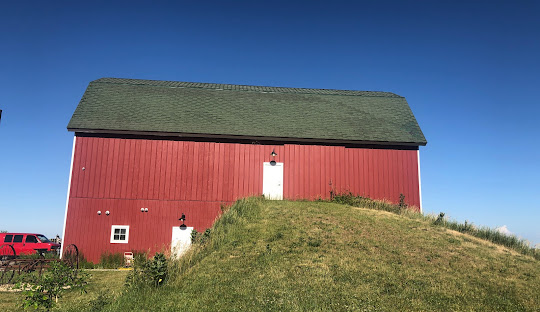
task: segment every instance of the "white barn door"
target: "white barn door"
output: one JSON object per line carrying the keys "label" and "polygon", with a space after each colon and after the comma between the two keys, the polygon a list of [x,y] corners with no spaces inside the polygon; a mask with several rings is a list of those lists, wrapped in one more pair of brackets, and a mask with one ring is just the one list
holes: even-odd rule
{"label": "white barn door", "polygon": [[263,192],[264,196],[268,199],[279,200],[283,200],[283,163],[277,163],[272,164],[269,162],[263,162]]}
{"label": "white barn door", "polygon": [[194,227],[187,227],[181,228],[180,226],[176,226],[172,228],[171,252],[171,256],[178,258],[184,253],[188,250],[191,244],[191,233]]}

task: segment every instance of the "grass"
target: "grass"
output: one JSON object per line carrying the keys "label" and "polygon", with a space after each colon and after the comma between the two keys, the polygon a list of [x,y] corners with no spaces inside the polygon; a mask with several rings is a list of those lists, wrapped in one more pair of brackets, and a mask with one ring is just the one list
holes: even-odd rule
{"label": "grass", "polygon": [[118,268],[123,267],[124,263],[124,255],[120,253],[103,253],[100,257],[100,261],[97,266],[101,268],[110,269],[114,269]]}
{"label": "grass", "polygon": [[205,244],[195,245],[187,255],[173,265],[172,279],[164,286],[157,289],[146,288],[127,291],[105,307],[103,311],[126,311],[130,310],[157,311],[185,310],[192,311],[210,310],[237,311],[421,311],[425,310],[436,311],[534,311],[539,307],[540,265],[535,258],[456,231],[451,231],[430,219],[421,217],[405,217],[392,213],[325,202],[264,201],[258,198],[237,201],[214,225],[210,237]]}
{"label": "grass", "polygon": [[[170,279],[160,288],[140,287],[128,289],[123,287],[126,272],[112,271],[103,272],[92,271],[93,279],[89,286],[87,296],[71,291],[61,301],[57,309],[63,311],[167,311],[176,310],[199,311],[489,311],[537,311],[540,301],[540,265],[534,255],[521,251],[512,244],[508,247],[491,243],[477,237],[493,235],[492,230],[484,232],[469,224],[461,224],[433,216],[424,216],[387,203],[354,197],[336,196],[334,202],[266,201],[260,198],[252,198],[238,201],[218,219],[200,244],[195,244],[185,256],[170,265]],[[0,293],[0,311],[15,311],[20,294]],[[505,242],[504,238],[488,238],[497,242]]]}
{"label": "grass", "polygon": [[473,224],[466,221],[462,223],[445,218],[443,212],[438,216],[420,214],[410,210],[416,210],[402,205],[395,205],[386,201],[374,200],[359,196],[355,196],[351,193],[340,194],[334,195],[331,201],[352,206],[386,211],[414,219],[420,219],[442,227],[489,241],[496,244],[510,248],[525,255],[530,255],[540,261],[540,251],[530,246],[528,241],[521,239],[514,235],[507,235],[489,227],[478,227]]}
{"label": "grass", "polygon": [[[82,294],[75,290],[66,292],[65,296],[59,300],[59,305],[52,311],[92,311],[91,308],[96,306],[97,298],[104,295],[108,298],[108,302],[110,302],[123,291],[124,280],[127,274],[127,271],[87,271],[91,273],[90,283],[88,285],[86,294]],[[0,292],[0,311],[21,311],[20,305],[24,295],[20,292]]]}
{"label": "grass", "polygon": [[[117,269],[126,267],[126,265],[123,253],[111,253],[105,250],[100,256],[100,262],[96,263],[89,262],[86,258],[81,252],[79,255],[79,267],[85,269]],[[141,255],[148,257],[148,252],[133,250],[132,252],[134,257]]]}

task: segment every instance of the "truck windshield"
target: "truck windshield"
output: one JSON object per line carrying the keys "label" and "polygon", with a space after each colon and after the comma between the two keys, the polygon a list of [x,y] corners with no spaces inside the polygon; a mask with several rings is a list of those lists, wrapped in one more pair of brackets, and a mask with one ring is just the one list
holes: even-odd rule
{"label": "truck windshield", "polygon": [[37,236],[41,243],[50,243],[49,239],[42,235],[37,235]]}

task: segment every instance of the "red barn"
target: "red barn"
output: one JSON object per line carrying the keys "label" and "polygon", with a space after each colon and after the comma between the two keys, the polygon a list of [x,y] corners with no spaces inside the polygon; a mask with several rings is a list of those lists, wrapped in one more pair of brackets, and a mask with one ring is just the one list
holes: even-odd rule
{"label": "red barn", "polygon": [[404,97],[388,92],[290,88],[104,78],[90,83],[68,125],[68,130],[75,133],[64,228],[64,245],[75,243],[89,261],[98,262],[101,254],[140,250],[159,251],[170,246],[182,213],[186,215],[186,224],[201,232],[210,227],[220,212],[220,206],[230,204],[239,198],[261,194],[274,199],[305,199],[328,198],[331,192],[349,192],[377,199],[385,199],[397,203],[402,193],[406,202],[421,209],[420,169],[418,148],[427,142]]}

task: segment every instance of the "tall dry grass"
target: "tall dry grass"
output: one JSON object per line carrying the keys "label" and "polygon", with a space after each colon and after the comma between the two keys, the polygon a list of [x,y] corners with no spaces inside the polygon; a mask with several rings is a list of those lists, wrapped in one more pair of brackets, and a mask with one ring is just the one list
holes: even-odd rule
{"label": "tall dry grass", "polygon": [[444,212],[437,216],[427,215],[417,212],[417,209],[402,204],[397,205],[385,200],[376,200],[348,193],[335,194],[330,201],[333,202],[358,207],[385,211],[389,212],[413,219],[422,219],[435,225],[466,234],[512,249],[522,254],[531,256],[540,261],[540,251],[532,247],[527,240],[521,239],[514,235],[508,235],[491,228],[483,226],[477,226],[466,221],[462,223],[455,220],[450,220],[446,218]]}

